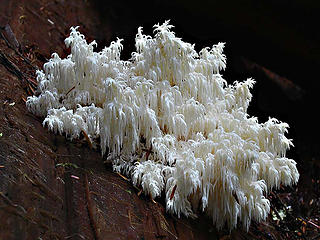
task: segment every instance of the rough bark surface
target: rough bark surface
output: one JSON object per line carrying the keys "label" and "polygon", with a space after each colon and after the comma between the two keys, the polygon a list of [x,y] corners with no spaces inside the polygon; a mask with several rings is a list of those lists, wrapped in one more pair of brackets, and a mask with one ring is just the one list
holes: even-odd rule
{"label": "rough bark surface", "polygon": [[[94,32],[99,24],[89,3],[82,1],[48,2],[42,1],[4,1],[0,8],[1,17],[0,62],[0,131],[2,135],[0,139],[0,239],[147,239],[201,239],[214,238],[214,233],[209,233],[205,226],[209,226],[204,218],[196,223],[186,219],[180,220],[166,215],[163,204],[153,202],[147,197],[138,194],[139,190],[135,188],[127,181],[103,164],[103,160],[100,153],[89,149],[85,140],[71,142],[62,137],[49,132],[42,125],[42,120],[29,113],[25,106],[25,100],[34,88],[35,68],[40,68],[53,51],[63,55],[68,53],[63,47],[63,41],[69,32],[69,27],[81,23],[81,29],[88,36],[94,36]],[[106,24],[102,30],[107,35],[109,30]]]}
{"label": "rough bark surface", "polygon": [[[89,42],[96,38],[100,47],[122,32],[131,36],[145,16],[133,14],[134,2],[124,6],[124,1],[114,1],[109,9],[106,5],[99,5],[98,1],[62,0],[46,1],[2,0],[0,6],[0,239],[95,239],[201,239],[318,239],[320,235],[319,195],[320,191],[318,136],[309,130],[314,126],[303,122],[300,117],[309,116],[305,106],[313,104],[317,98],[316,91],[311,82],[299,81],[291,81],[274,73],[263,66],[242,58],[241,64],[234,62],[252,76],[263,80],[257,83],[258,106],[253,107],[271,116],[275,111],[295,124],[297,150],[293,153],[297,160],[301,177],[298,185],[289,190],[283,188],[279,191],[269,193],[272,210],[267,222],[258,224],[253,223],[248,233],[238,230],[217,232],[209,219],[203,216],[193,220],[166,215],[163,198],[153,202],[123,177],[112,172],[111,167],[104,164],[100,152],[90,149],[85,138],[71,142],[60,136],[55,135],[42,126],[43,119],[34,116],[25,108],[25,99],[36,89],[35,70],[41,68],[53,52],[57,52],[61,57],[66,57],[70,50],[64,48],[63,40],[69,33],[69,27],[79,25]],[[246,20],[235,21],[230,11],[229,22],[222,19],[222,13],[213,16],[221,20],[222,29],[226,28],[226,32],[243,24],[257,24]],[[320,58],[314,56],[317,51],[310,53],[302,48],[298,48],[291,54],[300,54],[303,67],[308,65],[309,61],[317,62]],[[192,8],[188,0],[185,7],[181,9],[181,14],[177,17],[177,21],[188,18],[183,29],[188,27],[191,19],[182,12]],[[164,1],[169,7],[164,6],[161,1],[155,1],[155,8],[161,8],[165,17],[169,14],[171,1]],[[149,11],[144,14],[149,20],[154,24],[153,13]],[[289,71],[302,77],[303,72],[296,68]],[[263,21],[260,27],[253,27],[254,31],[263,31]],[[272,38],[276,44],[279,37],[270,34],[268,39]],[[308,121],[314,123],[318,121],[312,114]],[[296,48],[286,45],[284,53]],[[199,34],[204,31],[204,25],[195,34]],[[287,216],[280,220],[283,211]],[[199,11],[195,14],[201,15],[204,11]],[[127,44],[133,48],[131,41]],[[178,4],[179,0],[171,2]],[[246,6],[241,5],[245,11]]]}

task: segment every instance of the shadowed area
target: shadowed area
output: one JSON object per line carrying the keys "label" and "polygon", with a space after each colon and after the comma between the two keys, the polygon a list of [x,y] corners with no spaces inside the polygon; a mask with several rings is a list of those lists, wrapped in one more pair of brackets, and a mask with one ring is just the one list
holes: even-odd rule
{"label": "shadowed area", "polygon": [[[318,7],[312,1],[279,3],[275,1],[249,1],[235,2],[229,6],[221,1],[201,1],[196,5],[189,1],[143,1],[138,4],[134,2],[117,1],[104,5],[97,1],[28,1],[10,0],[1,2],[0,9],[0,196],[0,239],[211,239],[282,239],[306,237],[314,238],[320,235],[319,208],[319,142],[316,132],[319,128],[317,118],[306,106],[313,106],[317,101],[317,90],[314,83],[319,65],[319,32],[314,29]],[[259,224],[253,223],[248,233],[238,230],[217,232],[205,215],[195,219],[176,218],[165,213],[164,199],[157,199],[154,203],[123,177],[112,172],[112,168],[104,163],[99,150],[91,150],[84,136],[80,139],[72,142],[48,132],[42,125],[43,120],[32,115],[25,107],[25,99],[36,89],[35,70],[42,67],[54,51],[64,58],[70,53],[63,42],[71,26],[78,26],[89,42],[96,38],[99,50],[117,37],[125,39],[123,57],[127,60],[134,49],[134,38],[138,26],[143,25],[146,33],[151,34],[153,25],[170,18],[178,36],[191,43],[196,43],[196,50],[220,42],[226,42],[227,70],[223,75],[228,81],[241,80],[253,76],[257,81],[249,114],[258,115],[261,121],[273,116],[289,123],[291,136],[296,146],[288,155],[297,161],[301,176],[298,186],[269,193],[273,211],[267,222]],[[284,210],[286,217],[280,221],[280,215]]]}

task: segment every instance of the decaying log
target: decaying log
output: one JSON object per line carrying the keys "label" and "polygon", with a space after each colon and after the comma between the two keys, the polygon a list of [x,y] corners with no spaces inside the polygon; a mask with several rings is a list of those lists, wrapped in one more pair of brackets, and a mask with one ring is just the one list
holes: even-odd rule
{"label": "decaying log", "polygon": [[283,77],[272,71],[263,66],[251,61],[244,57],[241,57],[240,60],[241,71],[246,71],[250,73],[258,79],[266,79],[275,83],[284,93],[289,99],[294,101],[299,100],[302,98],[305,92],[301,87],[294,83],[292,81],[285,77]]}

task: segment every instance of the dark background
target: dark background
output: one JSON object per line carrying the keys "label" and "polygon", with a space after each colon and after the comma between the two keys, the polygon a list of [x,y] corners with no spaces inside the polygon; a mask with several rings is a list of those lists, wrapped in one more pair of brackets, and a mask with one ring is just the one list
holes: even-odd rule
{"label": "dark background", "polygon": [[[276,1],[268,0],[218,1],[162,0],[152,1],[44,0],[0,0],[0,134],[0,239],[151,239],[220,239],[264,239],[320,239],[320,181],[318,73],[320,65],[319,35],[319,4],[315,1]],[[78,26],[88,41],[98,40],[98,51],[118,37],[124,39],[122,58],[127,60],[134,49],[134,39],[138,26],[143,26],[145,34],[152,35],[152,26],[170,19],[177,36],[195,45],[196,51],[219,42],[226,42],[227,69],[221,74],[230,83],[251,77],[256,80],[251,104],[248,111],[251,116],[257,116],[262,123],[270,116],[290,124],[288,136],[296,146],[286,154],[297,162],[300,178],[297,185],[270,191],[266,195],[271,204],[271,211],[265,222],[257,223],[253,221],[248,232],[241,229],[217,231],[207,217],[201,214],[194,220],[167,214],[163,199],[157,199],[153,202],[124,178],[114,173],[111,167],[105,165],[99,151],[91,149],[85,138],[69,141],[63,136],[58,136],[42,127],[43,118],[37,118],[26,110],[25,100],[36,89],[35,70],[42,67],[54,51],[64,58],[71,50],[64,47],[63,41],[69,35],[71,26]],[[287,216],[281,220],[279,213],[283,213]]]}
{"label": "dark background", "polygon": [[[196,1],[173,0],[169,1],[121,1],[105,2],[95,1],[94,5],[100,14],[101,24],[110,23],[112,36],[97,36],[100,46],[104,46],[117,37],[124,39],[122,59],[128,59],[134,48],[134,39],[138,26],[143,26],[145,34],[152,35],[153,25],[170,19],[177,36],[190,43],[194,43],[197,51],[207,46],[211,46],[219,42],[226,42],[225,53],[227,57],[227,68],[222,74],[226,80],[230,83],[236,80],[241,81],[252,76],[257,82],[253,90],[253,98],[249,110],[249,114],[258,117],[260,122],[264,122],[270,117],[275,117],[282,121],[287,122],[290,126],[288,137],[294,140],[295,147],[288,153],[290,157],[313,159],[319,156],[319,140],[318,93],[319,89],[317,84],[319,80],[318,70],[320,66],[320,47],[319,18],[320,6],[318,1],[257,1],[253,0],[233,1],[200,0]],[[296,91],[291,92],[282,88],[278,84],[256,72],[246,69],[241,62],[242,57],[259,65],[292,82]],[[300,164],[300,160],[296,159]]]}

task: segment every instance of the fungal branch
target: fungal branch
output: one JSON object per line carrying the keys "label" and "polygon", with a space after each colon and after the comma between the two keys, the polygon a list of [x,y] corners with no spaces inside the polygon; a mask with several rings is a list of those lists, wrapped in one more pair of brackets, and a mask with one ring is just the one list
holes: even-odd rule
{"label": "fungal branch", "polygon": [[288,125],[272,118],[264,123],[259,123],[257,119],[248,115],[247,110],[252,96],[250,91],[255,81],[251,79],[228,85],[219,72],[226,68],[226,58],[223,53],[224,43],[219,43],[196,53],[193,45],[184,42],[171,30],[173,26],[167,20],[163,25],[158,24],[154,26],[154,36],[144,35],[140,26],[136,38],[136,50],[129,61],[120,60],[120,55],[123,47],[120,38],[99,52],[94,52],[95,42],[87,43],[84,36],[75,28],[71,28],[70,36],[65,40],[66,46],[71,48],[71,54],[65,59],[61,59],[55,52],[44,66],[44,70],[37,71],[38,90],[36,96],[29,96],[26,105],[32,113],[45,117],[43,124],[55,133],[64,134],[71,140],[79,137],[81,132],[85,132],[88,139],[93,142],[100,140],[101,151],[113,165],[114,171],[121,172],[130,177],[134,185],[141,186],[145,194],[149,194],[153,199],[165,193],[167,211],[174,214],[194,217],[197,209],[212,217],[214,223],[219,229],[225,225],[230,229],[235,228],[239,221],[247,231],[252,220],[259,221],[265,220],[270,210],[270,204],[264,195],[270,189],[279,188],[280,184],[289,185],[297,183],[299,176],[296,166],[296,162],[286,157],[285,152],[293,144],[285,135]]}

